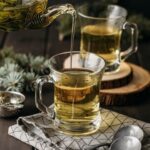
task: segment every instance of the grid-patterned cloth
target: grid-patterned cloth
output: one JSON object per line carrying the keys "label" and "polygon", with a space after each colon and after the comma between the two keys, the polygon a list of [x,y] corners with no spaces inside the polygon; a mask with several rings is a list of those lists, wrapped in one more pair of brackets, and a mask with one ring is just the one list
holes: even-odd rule
{"label": "grid-patterned cloth", "polygon": [[[105,109],[100,109],[101,114],[102,118],[102,123],[100,128],[98,132],[90,136],[78,137],[66,135],[59,133],[51,128],[52,120],[51,120],[46,116],[42,113],[36,114],[31,116],[23,117],[19,118],[18,122],[19,123],[9,127],[8,134],[40,150],[82,150],[85,145],[93,145],[105,142],[111,142],[113,136],[116,131],[120,128],[124,126],[134,124],[139,126],[143,129],[145,136],[142,150],[150,150],[150,139],[147,137],[150,137],[150,124],[137,120],[121,114]],[[105,150],[108,148],[104,147],[103,147],[99,149],[101,150]]]}

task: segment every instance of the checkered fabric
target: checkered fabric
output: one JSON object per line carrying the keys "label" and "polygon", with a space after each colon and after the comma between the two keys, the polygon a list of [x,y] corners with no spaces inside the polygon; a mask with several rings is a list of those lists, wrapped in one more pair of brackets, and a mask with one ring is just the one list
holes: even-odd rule
{"label": "checkered fabric", "polygon": [[[129,117],[109,110],[101,108],[100,110],[102,118],[102,123],[100,128],[98,132],[92,135],[88,136],[80,137],[65,135],[60,133],[56,131],[51,128],[52,120],[42,113],[36,114],[31,116],[23,117],[19,118],[18,122],[19,123],[9,127],[8,134],[40,150],[82,150],[85,145],[93,145],[105,142],[111,142],[112,139],[115,132],[120,128],[127,125],[133,125],[133,124],[137,125],[143,129],[145,136],[143,144],[143,150],[150,150],[150,141],[148,137],[150,137],[150,124],[139,120],[134,119]],[[107,148],[106,147],[102,147],[98,149],[101,150],[107,150]]]}

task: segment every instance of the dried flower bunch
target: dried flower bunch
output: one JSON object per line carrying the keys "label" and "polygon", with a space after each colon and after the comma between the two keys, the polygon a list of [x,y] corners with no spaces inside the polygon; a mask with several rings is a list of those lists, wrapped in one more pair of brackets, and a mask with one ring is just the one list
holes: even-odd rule
{"label": "dried flower bunch", "polygon": [[5,47],[7,48],[3,48],[0,52],[0,75],[0,85],[1,89],[17,91],[21,92],[26,91],[33,91],[34,89],[34,82],[39,76],[44,75],[49,73],[48,63],[49,63],[48,59],[47,59],[42,56],[36,56],[36,57],[30,54],[26,55],[28,54],[15,53],[12,47]]}

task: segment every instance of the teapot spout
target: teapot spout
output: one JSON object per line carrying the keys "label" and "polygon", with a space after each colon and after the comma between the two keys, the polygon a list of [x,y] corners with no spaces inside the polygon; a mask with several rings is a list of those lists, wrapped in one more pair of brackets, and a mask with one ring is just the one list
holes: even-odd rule
{"label": "teapot spout", "polygon": [[33,29],[46,27],[47,26],[52,22],[58,17],[61,15],[65,14],[69,14],[73,16],[73,15],[76,16],[76,11],[72,5],[70,4],[64,4],[60,5],[55,5],[47,8],[46,12],[45,13],[40,15],[34,16],[30,22],[30,25],[29,23],[27,28],[33,28]]}
{"label": "teapot spout", "polygon": [[48,13],[43,15],[43,16],[47,16],[51,17],[51,16],[55,17],[56,15],[56,19],[59,15],[66,14],[71,14],[72,15],[76,12],[74,8],[71,4],[64,4],[60,5],[55,5],[50,7],[49,6],[47,10],[48,12]]}

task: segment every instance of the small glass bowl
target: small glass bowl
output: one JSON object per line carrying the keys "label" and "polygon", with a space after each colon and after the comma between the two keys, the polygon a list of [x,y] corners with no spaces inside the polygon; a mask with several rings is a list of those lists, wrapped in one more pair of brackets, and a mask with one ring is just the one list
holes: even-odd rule
{"label": "small glass bowl", "polygon": [[18,92],[10,91],[0,91],[0,117],[8,117],[16,115],[24,106],[25,96],[22,94]]}

